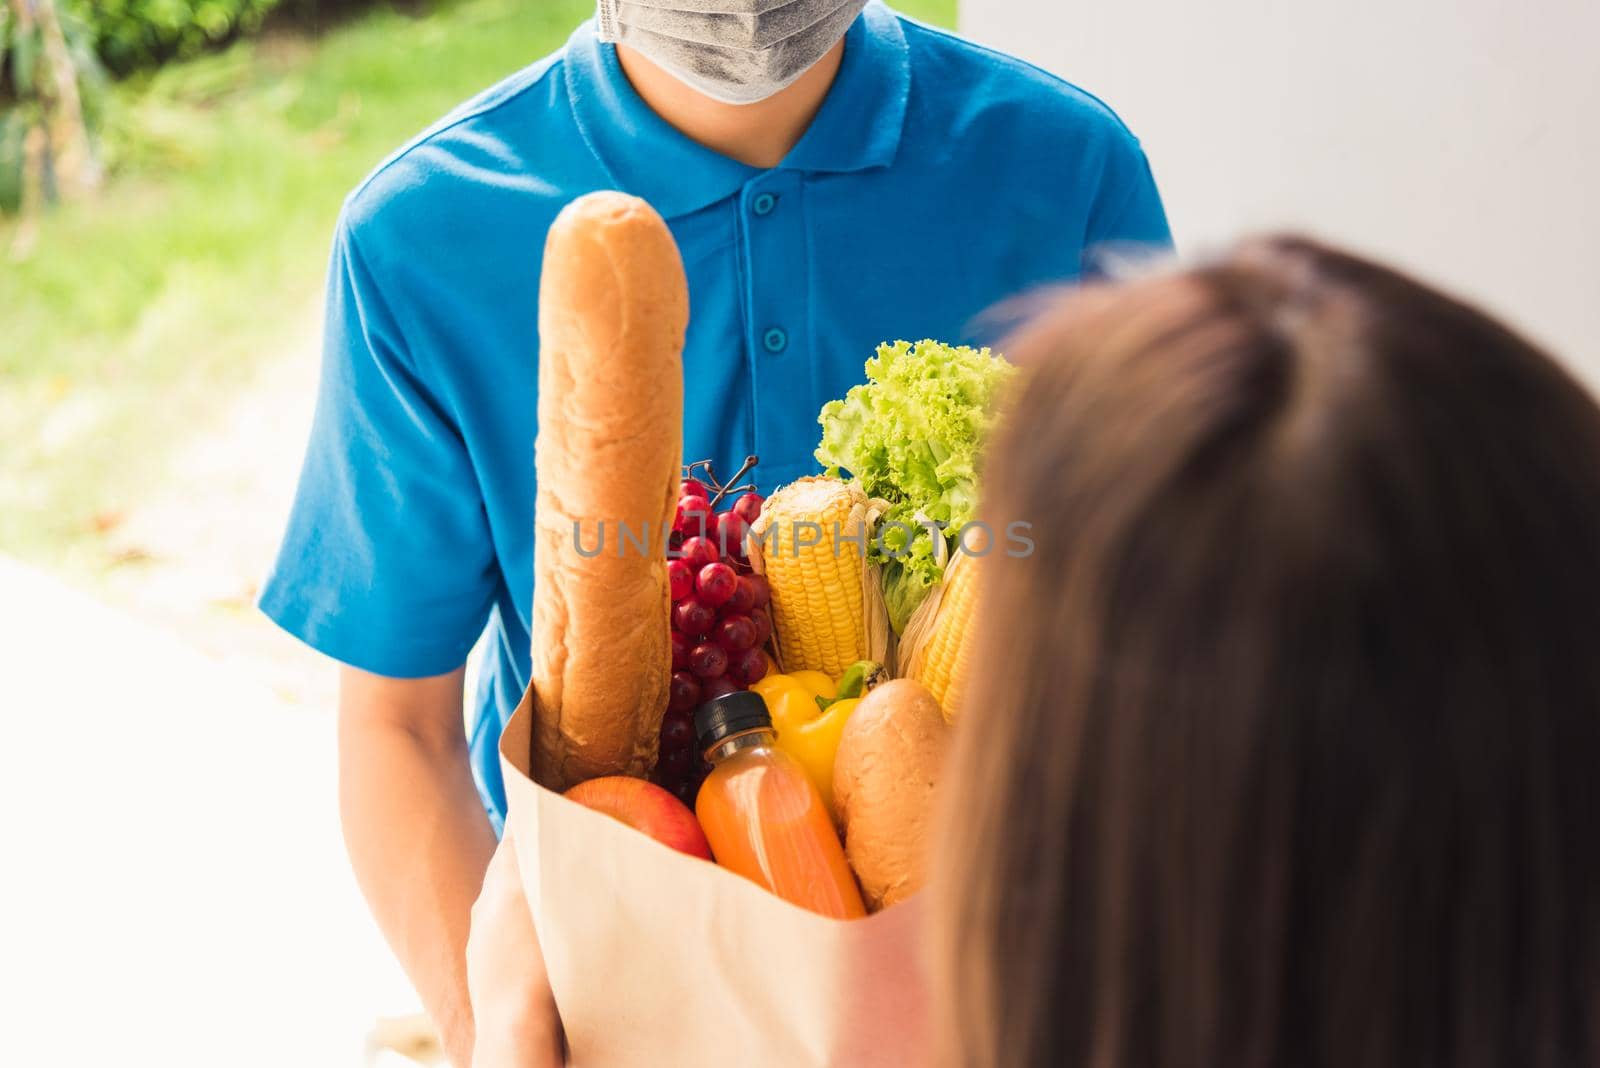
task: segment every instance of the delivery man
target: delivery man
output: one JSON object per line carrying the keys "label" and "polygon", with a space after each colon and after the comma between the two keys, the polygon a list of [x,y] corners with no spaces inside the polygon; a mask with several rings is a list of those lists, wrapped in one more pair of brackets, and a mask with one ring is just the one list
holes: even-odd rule
{"label": "delivery man", "polygon": [[[320,398],[297,498],[261,608],[284,628],[342,664],[339,719],[342,820],[353,865],[372,910],[461,1066],[473,1040],[462,958],[471,913],[505,810],[495,743],[529,678],[539,265],[546,230],[562,206],[585,192],[612,187],[647,199],[667,221],[682,251],[692,307],[685,357],[684,459],[713,459],[725,474],[751,453],[764,491],[813,471],[819,407],[857,383],[877,342],[894,339],[971,340],[975,320],[998,302],[1033,288],[1079,278],[1092,253],[1109,245],[1166,246],[1170,234],[1140,143],[1099,100],[1031,66],[899,16],[874,0],[720,0],[708,14],[702,0],[600,1],[598,18],[578,28],[565,47],[463,105],[384,162],[348,197],[333,241]],[[463,663],[482,634],[486,649],[468,728],[463,727]]]}

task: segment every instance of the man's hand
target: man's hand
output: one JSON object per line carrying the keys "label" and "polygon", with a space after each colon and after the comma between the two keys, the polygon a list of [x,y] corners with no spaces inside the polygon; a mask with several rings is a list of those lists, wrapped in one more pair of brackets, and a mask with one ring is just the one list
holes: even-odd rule
{"label": "man's hand", "polygon": [[481,892],[472,910],[471,929],[467,947],[467,977],[476,1034],[471,1068],[558,1068],[565,1063],[561,1026],[529,908],[523,890],[510,826],[490,863]]}

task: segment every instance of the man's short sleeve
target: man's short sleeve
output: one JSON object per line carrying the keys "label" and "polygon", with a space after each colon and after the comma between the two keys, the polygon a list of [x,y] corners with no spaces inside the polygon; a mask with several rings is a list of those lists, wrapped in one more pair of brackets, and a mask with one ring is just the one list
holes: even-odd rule
{"label": "man's short sleeve", "polygon": [[1101,193],[1093,207],[1085,248],[1089,255],[1121,248],[1146,249],[1166,249],[1171,247],[1172,239],[1166,213],[1145,153],[1132,135],[1124,135],[1108,155],[1101,185]]}
{"label": "man's short sleeve", "polygon": [[340,220],[329,274],[322,378],[313,429],[286,535],[261,599],[261,609],[284,628],[323,653],[358,668],[391,677],[421,677],[449,672],[463,663],[486,621],[498,574],[478,483],[456,422],[416,365],[376,279],[370,274],[347,219]]}

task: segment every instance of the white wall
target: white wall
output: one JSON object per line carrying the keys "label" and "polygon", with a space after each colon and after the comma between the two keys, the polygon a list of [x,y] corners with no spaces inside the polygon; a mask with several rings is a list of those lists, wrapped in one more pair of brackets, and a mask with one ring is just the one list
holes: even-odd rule
{"label": "white wall", "polygon": [[1209,248],[1245,230],[1282,226],[1303,228],[1394,260],[1483,302],[1565,355],[1592,383],[1600,384],[1600,0],[965,0],[961,26],[967,35],[1031,59],[1106,99],[1141,137],[1156,169],[1180,243],[1186,251]]}

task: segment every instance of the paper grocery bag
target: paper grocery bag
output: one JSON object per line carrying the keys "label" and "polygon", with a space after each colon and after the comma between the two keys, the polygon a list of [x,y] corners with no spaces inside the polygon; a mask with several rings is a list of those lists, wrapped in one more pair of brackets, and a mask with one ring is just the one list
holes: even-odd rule
{"label": "paper grocery bag", "polygon": [[636,830],[541,787],[528,776],[533,703],[527,694],[501,737],[500,751],[509,806],[507,828],[516,836],[522,879],[575,1065],[626,1068],[633,1065],[762,1068],[922,1065],[928,1061],[925,969],[922,956],[922,900],[919,896],[863,920],[839,921],[801,910],[732,872],[668,848]]}

